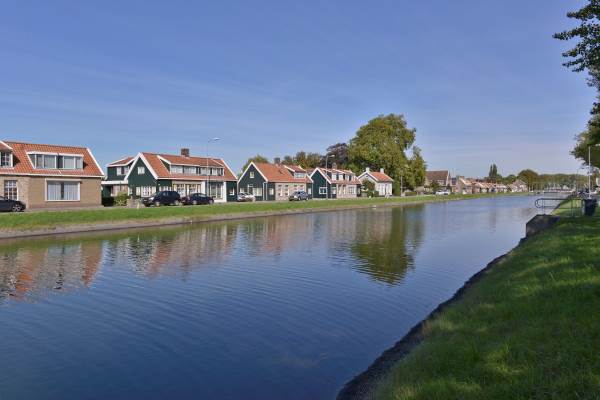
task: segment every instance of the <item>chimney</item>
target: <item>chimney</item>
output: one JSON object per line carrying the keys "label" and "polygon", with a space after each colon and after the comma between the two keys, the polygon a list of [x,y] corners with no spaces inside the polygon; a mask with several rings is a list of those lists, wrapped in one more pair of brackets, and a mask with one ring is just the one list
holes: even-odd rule
{"label": "chimney", "polygon": [[281,159],[279,157],[275,157],[274,159],[274,163],[277,164],[281,164]]}
{"label": "chimney", "polygon": [[188,157],[190,156],[190,152],[189,148],[181,148],[180,154],[182,154],[180,155],[184,157]]}
{"label": "chimney", "polygon": [[365,172],[368,172],[366,173],[370,172],[370,167],[366,167],[365,170]]}
{"label": "chimney", "polygon": [[384,173],[384,168],[380,168],[380,173]]}

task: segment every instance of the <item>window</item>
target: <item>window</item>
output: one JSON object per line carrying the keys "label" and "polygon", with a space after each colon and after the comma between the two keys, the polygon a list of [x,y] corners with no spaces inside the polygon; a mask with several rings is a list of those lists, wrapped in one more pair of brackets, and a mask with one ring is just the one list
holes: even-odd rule
{"label": "window", "polygon": [[290,189],[288,185],[285,185],[285,196],[289,196],[290,194]]}
{"label": "window", "polygon": [[83,164],[82,157],[78,156],[66,156],[59,155],[58,158],[58,168],[61,169],[73,170],[74,169],[81,169],[83,168]]}
{"label": "window", "polygon": [[307,194],[312,195],[312,187],[309,186],[307,189]]}
{"label": "window", "polygon": [[349,186],[348,189],[348,194],[351,194],[352,195],[356,194],[356,186]]}
{"label": "window", "polygon": [[249,171],[249,176],[251,179],[255,177],[254,174],[254,173],[252,170],[250,173]]}
{"label": "window", "polygon": [[12,167],[12,153],[6,152],[1,152],[0,155],[0,167]]}
{"label": "window", "polygon": [[327,193],[327,188],[325,187],[319,187],[319,194],[322,195],[326,195]]}
{"label": "window", "polygon": [[197,168],[192,166],[188,166],[184,167],[184,174],[192,175],[196,175],[197,173]]}
{"label": "window", "polygon": [[173,189],[169,186],[160,186],[159,189],[159,191],[170,191]]}
{"label": "window", "polygon": [[13,200],[17,200],[18,198],[17,181],[15,180],[6,180],[8,181],[4,181],[4,197],[7,199]]}
{"label": "window", "polygon": [[207,168],[205,167],[201,167],[200,172],[201,175],[207,175]]}
{"label": "window", "polygon": [[295,178],[303,178],[307,175],[305,173],[301,172],[295,172],[294,175]]}
{"label": "window", "polygon": [[150,186],[144,186],[139,189],[141,189],[140,192],[142,197],[148,197],[155,193],[154,192],[154,187]]}
{"label": "window", "polygon": [[138,175],[142,175],[145,174],[145,167],[143,166],[138,166],[137,169],[137,173]]}
{"label": "window", "polygon": [[235,194],[235,190],[233,187],[231,190],[230,188],[229,194],[230,196],[234,196]]}
{"label": "window", "polygon": [[283,196],[283,185],[277,185],[278,196],[281,197]]}
{"label": "window", "polygon": [[48,181],[47,184],[47,194],[46,192],[47,201],[80,201],[80,182],[68,181]]}
{"label": "window", "polygon": [[174,186],[174,190],[180,194],[182,196],[186,195],[185,194],[185,185],[183,184],[175,184]]}
{"label": "window", "polygon": [[247,188],[246,193],[248,194],[252,194],[253,192],[253,184],[249,184],[248,186],[247,184]]}
{"label": "window", "polygon": [[178,174],[183,174],[183,166],[176,165],[172,165],[171,168],[171,173]]}
{"label": "window", "polygon": [[222,199],[223,193],[222,194],[223,184],[220,182],[210,182],[209,187],[209,191],[208,195],[214,198],[215,199]]}
{"label": "window", "polygon": [[274,188],[270,187],[268,192],[270,196],[273,196],[275,192]]}
{"label": "window", "polygon": [[337,186],[333,185],[331,191],[332,195],[336,195],[337,191]]}
{"label": "window", "polygon": [[262,188],[254,188],[254,192],[253,194],[258,197],[262,197],[263,193],[262,192]]}

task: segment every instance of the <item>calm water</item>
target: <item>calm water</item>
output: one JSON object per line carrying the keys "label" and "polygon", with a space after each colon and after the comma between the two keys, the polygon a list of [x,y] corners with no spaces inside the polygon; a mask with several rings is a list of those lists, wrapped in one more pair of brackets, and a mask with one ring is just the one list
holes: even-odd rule
{"label": "calm water", "polygon": [[332,399],[343,384],[366,367],[442,301],[450,297],[466,280],[493,258],[509,250],[524,234],[524,223],[534,214],[532,197],[509,197],[412,206],[276,217],[188,227],[0,243],[0,399],[272,399]]}

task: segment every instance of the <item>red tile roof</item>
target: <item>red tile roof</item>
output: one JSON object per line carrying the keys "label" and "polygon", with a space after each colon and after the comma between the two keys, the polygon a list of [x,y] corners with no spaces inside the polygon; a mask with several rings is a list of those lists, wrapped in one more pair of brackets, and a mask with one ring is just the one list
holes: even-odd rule
{"label": "red tile roof", "polygon": [[236,176],[222,159],[197,157],[187,157],[175,155],[148,153],[141,153],[148,163],[150,167],[157,175],[159,179],[194,180],[208,180],[208,175],[171,174],[161,159],[161,158],[172,164],[202,167],[206,167],[208,162],[208,166],[213,167],[222,167],[224,170],[224,175],[221,177],[210,176],[210,180],[217,180],[221,178],[226,181],[237,181]]}
{"label": "red tile roof", "polygon": [[449,179],[449,171],[447,170],[441,170],[437,171],[426,171],[426,179],[431,182],[432,181],[437,181],[441,180],[445,181],[445,180]]}
{"label": "red tile roof", "polygon": [[125,158],[115,161],[107,165],[110,166],[120,166],[129,164],[134,158],[135,157],[125,157]]}
{"label": "red tile roof", "polygon": [[290,169],[295,172],[308,172],[305,169],[298,165],[283,165],[287,168]]}
{"label": "red tile roof", "polygon": [[341,184],[361,184],[361,183],[356,176],[353,171],[344,169],[321,168],[317,168],[324,173],[341,173],[354,176],[354,179],[350,180],[334,180],[331,176],[327,176],[328,180],[332,183]]}
{"label": "red tile roof", "polygon": [[4,150],[8,151],[12,150],[12,148],[2,141],[0,141],[0,150]]}
{"label": "red tile roof", "polygon": [[[24,143],[22,142],[3,142],[12,149],[13,157],[13,168],[8,168],[4,167],[0,169],[0,175],[29,175],[52,176],[93,177],[103,177],[104,175],[89,149],[84,147]],[[70,155],[81,155],[83,158],[83,169],[76,170],[54,169],[35,169],[32,164],[27,153],[50,153]]]}
{"label": "red tile roof", "polygon": [[264,177],[270,182],[277,182],[300,183],[312,183],[312,180],[307,176],[304,178],[295,178],[290,170],[285,166],[281,164],[259,163],[254,163],[255,166]]}
{"label": "red tile roof", "polygon": [[384,173],[380,172],[369,171],[365,171],[361,176],[365,174],[369,174],[376,182],[385,183],[392,183],[394,180],[388,175]]}

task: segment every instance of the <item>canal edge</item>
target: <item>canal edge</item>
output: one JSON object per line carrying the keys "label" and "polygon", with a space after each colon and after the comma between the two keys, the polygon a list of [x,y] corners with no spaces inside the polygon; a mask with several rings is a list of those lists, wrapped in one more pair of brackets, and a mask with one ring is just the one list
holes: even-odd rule
{"label": "canal edge", "polygon": [[403,359],[424,340],[423,327],[442,313],[450,306],[463,298],[465,294],[472,286],[476,284],[493,268],[512,255],[515,250],[532,237],[553,227],[559,218],[554,219],[551,223],[537,224],[540,215],[535,215],[526,224],[526,229],[533,223],[536,227],[535,232],[528,231],[525,237],[521,238],[517,245],[505,253],[495,258],[482,269],[473,275],[447,300],[441,303],[422,320],[412,327],[401,339],[375,359],[367,369],[354,377],[343,386],[338,393],[336,400],[372,400],[378,387],[388,376],[395,364]]}

